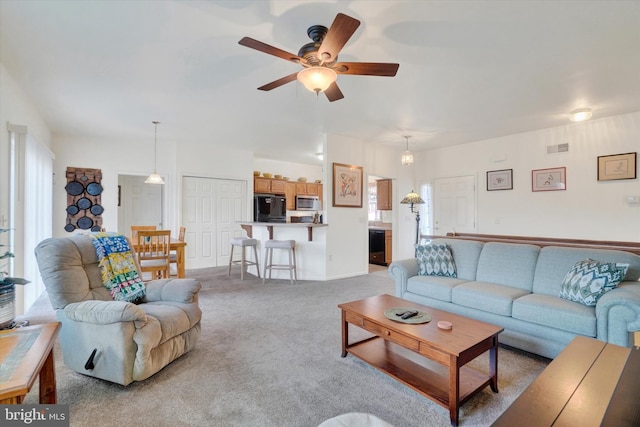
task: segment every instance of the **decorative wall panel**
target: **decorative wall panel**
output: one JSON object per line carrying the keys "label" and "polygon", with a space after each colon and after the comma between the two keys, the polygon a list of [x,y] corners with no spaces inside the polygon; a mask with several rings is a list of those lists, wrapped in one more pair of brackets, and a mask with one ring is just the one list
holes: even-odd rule
{"label": "decorative wall panel", "polygon": [[65,187],[67,194],[67,223],[64,228],[68,232],[72,232],[77,229],[96,231],[101,231],[102,227],[102,214],[104,210],[101,204],[101,196],[103,189],[101,182],[102,175],[100,169],[78,168],[68,167],[66,171],[67,183]]}

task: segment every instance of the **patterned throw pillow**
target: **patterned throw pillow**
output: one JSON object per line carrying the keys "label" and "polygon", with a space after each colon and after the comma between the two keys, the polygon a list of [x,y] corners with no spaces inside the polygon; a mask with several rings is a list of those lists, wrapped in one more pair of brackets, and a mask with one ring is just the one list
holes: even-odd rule
{"label": "patterned throw pillow", "polygon": [[444,276],[451,277],[457,277],[456,268],[450,247],[446,244],[428,244],[426,245],[420,245],[416,246],[416,256],[419,266],[418,275],[424,275]]}
{"label": "patterned throw pillow", "polygon": [[561,286],[560,297],[572,301],[581,303],[588,306],[595,306],[599,298],[606,292],[615,288],[623,279],[630,264],[601,262],[590,259],[586,259],[575,264],[572,268],[566,275]]}

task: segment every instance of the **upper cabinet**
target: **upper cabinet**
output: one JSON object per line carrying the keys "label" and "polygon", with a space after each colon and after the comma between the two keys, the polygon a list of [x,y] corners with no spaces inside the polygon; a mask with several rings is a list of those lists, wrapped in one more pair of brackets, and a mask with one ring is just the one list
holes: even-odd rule
{"label": "upper cabinet", "polygon": [[295,196],[299,195],[312,196],[317,196],[321,201],[322,199],[323,187],[321,183],[307,183],[260,177],[254,177],[254,193],[261,193],[283,195],[287,198],[287,210],[295,210]]}
{"label": "upper cabinet", "polygon": [[382,179],[376,181],[376,187],[377,196],[376,194],[377,206],[377,210],[392,210],[392,179]]}
{"label": "upper cabinet", "polygon": [[285,195],[286,185],[287,181],[279,179],[275,179],[258,177],[254,177],[254,193],[267,193],[272,194]]}

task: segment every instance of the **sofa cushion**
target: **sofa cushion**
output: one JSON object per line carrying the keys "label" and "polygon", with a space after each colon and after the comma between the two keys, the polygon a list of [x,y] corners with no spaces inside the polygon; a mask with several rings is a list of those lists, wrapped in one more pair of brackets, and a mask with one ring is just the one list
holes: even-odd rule
{"label": "sofa cushion", "polygon": [[559,298],[560,297],[540,294],[529,294],[517,299],[513,304],[512,315],[513,318],[533,323],[567,331],[573,333],[592,337],[596,337],[597,333],[597,326],[595,309],[578,303]]}
{"label": "sofa cushion", "polygon": [[462,283],[452,289],[452,302],[456,304],[488,312],[505,316],[511,316],[513,301],[522,296],[528,294],[528,291],[522,289],[486,282],[475,281]]}
{"label": "sofa cushion", "polygon": [[463,279],[467,281],[472,281],[476,280],[476,274],[479,256],[484,245],[484,243],[479,241],[455,239],[443,238],[436,238],[431,241],[432,244],[446,244],[450,247],[456,267],[457,278]]}
{"label": "sofa cushion", "polygon": [[561,285],[559,297],[590,306],[595,306],[598,300],[604,293],[613,289],[620,283],[628,270],[629,264],[600,262],[592,259],[588,259],[577,262],[567,273]]}
{"label": "sofa cushion", "polygon": [[451,277],[457,277],[455,264],[451,253],[450,248],[447,244],[429,244],[425,245],[416,245],[416,257],[418,261],[418,275],[424,275],[444,276]]}
{"label": "sofa cushion", "polygon": [[536,265],[540,247],[528,244],[519,244],[495,242],[489,242],[484,245],[479,259],[476,280],[484,282],[488,282],[522,289],[531,292]]}
{"label": "sofa cushion", "polygon": [[451,302],[452,296],[452,289],[462,283],[467,282],[463,279],[440,276],[421,276],[417,275],[408,279],[407,286],[407,291],[418,295],[422,295],[443,301]]}
{"label": "sofa cushion", "polygon": [[560,287],[565,276],[575,263],[588,258],[598,260],[604,262],[625,263],[629,263],[629,268],[624,279],[626,281],[636,281],[640,279],[640,256],[627,252],[614,250],[579,248],[574,248],[554,246],[549,246],[541,249],[536,268],[535,277],[533,285],[533,292],[557,297],[560,291]]}

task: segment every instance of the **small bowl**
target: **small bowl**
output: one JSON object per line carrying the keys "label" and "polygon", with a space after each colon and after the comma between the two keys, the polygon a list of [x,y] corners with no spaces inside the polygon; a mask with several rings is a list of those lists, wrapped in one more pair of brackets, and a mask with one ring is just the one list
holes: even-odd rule
{"label": "small bowl", "polygon": [[299,177],[298,180],[298,182],[303,182],[303,183],[307,181],[307,178],[305,177]]}
{"label": "small bowl", "polygon": [[273,178],[278,179],[282,179],[282,175],[279,175],[277,174],[273,176],[275,177]]}
{"label": "small bowl", "polygon": [[291,179],[288,177],[284,177],[281,179],[288,181]]}
{"label": "small bowl", "polygon": [[261,173],[260,171],[254,171],[253,174],[255,177],[259,177]]}
{"label": "small bowl", "polygon": [[272,178],[273,175],[270,173],[263,173],[263,177],[266,178]]}
{"label": "small bowl", "polygon": [[322,183],[322,180],[318,179],[319,180],[315,180],[315,183],[319,183],[318,184]]}

